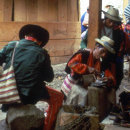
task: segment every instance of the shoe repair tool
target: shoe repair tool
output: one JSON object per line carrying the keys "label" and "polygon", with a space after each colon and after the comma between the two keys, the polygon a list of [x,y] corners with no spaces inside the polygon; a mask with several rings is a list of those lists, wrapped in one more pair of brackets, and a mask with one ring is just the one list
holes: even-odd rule
{"label": "shoe repair tool", "polygon": [[105,84],[102,80],[97,80],[91,84],[93,87],[105,87],[106,86],[106,82]]}
{"label": "shoe repair tool", "polygon": [[101,78],[105,77],[105,72],[103,70],[100,74]]}

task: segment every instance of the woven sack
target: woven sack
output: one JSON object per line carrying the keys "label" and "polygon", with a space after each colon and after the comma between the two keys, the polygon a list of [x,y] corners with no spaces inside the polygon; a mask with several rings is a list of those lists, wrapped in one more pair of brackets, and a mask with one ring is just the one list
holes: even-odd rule
{"label": "woven sack", "polygon": [[74,80],[70,75],[69,73],[65,78],[65,79],[61,87],[61,89],[64,93],[66,97],[66,99],[63,104],[70,105],[70,104],[73,105],[85,105],[87,101],[87,91],[84,87],[83,89],[83,86],[78,84],[78,81],[80,80]]}
{"label": "woven sack", "polygon": [[11,63],[10,67],[2,72],[0,76],[0,104],[8,104],[16,102],[20,102],[20,98],[18,92],[16,84],[15,76],[14,72],[13,63],[15,50],[18,43],[19,42],[17,42],[15,47],[13,53],[11,61]]}
{"label": "woven sack", "polygon": [[70,74],[68,74],[65,78],[63,83],[61,87],[61,89],[64,93],[67,97],[68,96],[72,88],[76,83],[77,81],[72,78]]}

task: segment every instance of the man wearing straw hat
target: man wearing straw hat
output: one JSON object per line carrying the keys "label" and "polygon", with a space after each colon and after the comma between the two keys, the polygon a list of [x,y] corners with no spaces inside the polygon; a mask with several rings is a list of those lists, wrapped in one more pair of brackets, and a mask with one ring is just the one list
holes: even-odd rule
{"label": "man wearing straw hat", "polygon": [[[85,75],[94,74],[96,78],[101,79],[106,82],[106,86],[109,88],[111,88],[115,86],[116,84],[115,78],[112,71],[112,68],[106,69],[106,70],[102,70],[101,61],[100,63],[100,58],[105,58],[109,53],[114,54],[115,54],[115,50],[113,49],[114,43],[115,42],[111,39],[105,36],[104,36],[100,38],[102,39],[96,38],[95,40],[96,42],[95,47],[93,50],[89,49],[82,49],[80,50],[72,56],[68,62],[66,67],[65,70],[71,78],[68,79],[70,80],[72,79],[73,84],[74,82],[74,86],[72,86],[68,87],[67,82],[63,82],[61,89],[65,95],[66,99],[66,101],[64,101],[68,104],[79,105],[85,105],[86,102],[85,99],[87,92],[87,90],[80,86],[84,86],[84,80],[81,78]],[[100,75],[102,71],[104,72],[104,77],[101,78]],[[72,104],[74,103],[79,103],[77,104]],[[76,98],[79,97],[78,99]],[[86,91],[86,95],[85,93]]]}
{"label": "man wearing straw hat", "polygon": [[103,11],[103,12],[105,16],[104,20],[102,21],[101,30],[101,36],[103,35],[107,36],[112,39],[113,39],[115,43],[114,46],[115,51],[115,55],[111,56],[108,56],[110,57],[105,60],[107,61],[104,61],[104,64],[106,64],[106,62],[110,62],[110,61],[114,63],[115,64],[116,76],[116,80],[117,84],[116,85],[116,89],[118,89],[122,79],[123,79],[123,61],[124,57],[125,43],[125,36],[123,30],[122,32],[121,23],[122,18],[119,16],[119,12],[118,9],[111,7],[110,7],[107,12]]}
{"label": "man wearing straw hat", "polygon": [[[122,18],[119,16],[119,12],[118,9],[115,8],[111,6],[105,13],[105,11],[101,11],[104,13],[105,17],[102,21],[101,24],[101,32],[100,36],[104,36],[104,35],[114,40],[115,43],[114,48],[116,53],[115,54],[115,55],[110,56],[104,60],[102,64],[103,64],[104,67],[107,63],[111,62],[115,63],[112,65],[115,65],[116,73],[116,77],[117,83],[116,88],[118,89],[122,79],[123,79],[123,59],[125,47],[125,36],[123,30],[122,32],[121,22]],[[87,48],[86,42],[82,43],[80,45],[81,48]],[[84,40],[87,40],[87,36],[85,37],[86,39]]]}

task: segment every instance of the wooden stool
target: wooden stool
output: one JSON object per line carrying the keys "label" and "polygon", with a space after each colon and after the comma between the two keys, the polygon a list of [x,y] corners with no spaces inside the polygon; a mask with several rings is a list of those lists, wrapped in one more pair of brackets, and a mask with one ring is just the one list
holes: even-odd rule
{"label": "wooden stool", "polygon": [[101,88],[90,86],[88,88],[88,106],[92,106],[96,107],[97,111],[99,114],[99,118],[100,120],[104,119],[104,118],[108,113],[110,110],[112,106],[112,104],[116,104],[116,94],[114,89],[113,89],[110,91],[109,91],[105,88]]}

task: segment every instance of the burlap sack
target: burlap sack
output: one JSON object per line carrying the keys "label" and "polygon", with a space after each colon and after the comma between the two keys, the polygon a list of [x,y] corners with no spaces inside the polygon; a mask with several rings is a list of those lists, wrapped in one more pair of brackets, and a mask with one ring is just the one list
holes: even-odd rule
{"label": "burlap sack", "polygon": [[88,91],[84,88],[81,86],[77,84],[75,84],[72,88],[70,92],[67,97],[66,102],[65,100],[64,105],[79,105],[83,106],[86,105],[87,99],[87,95]]}

